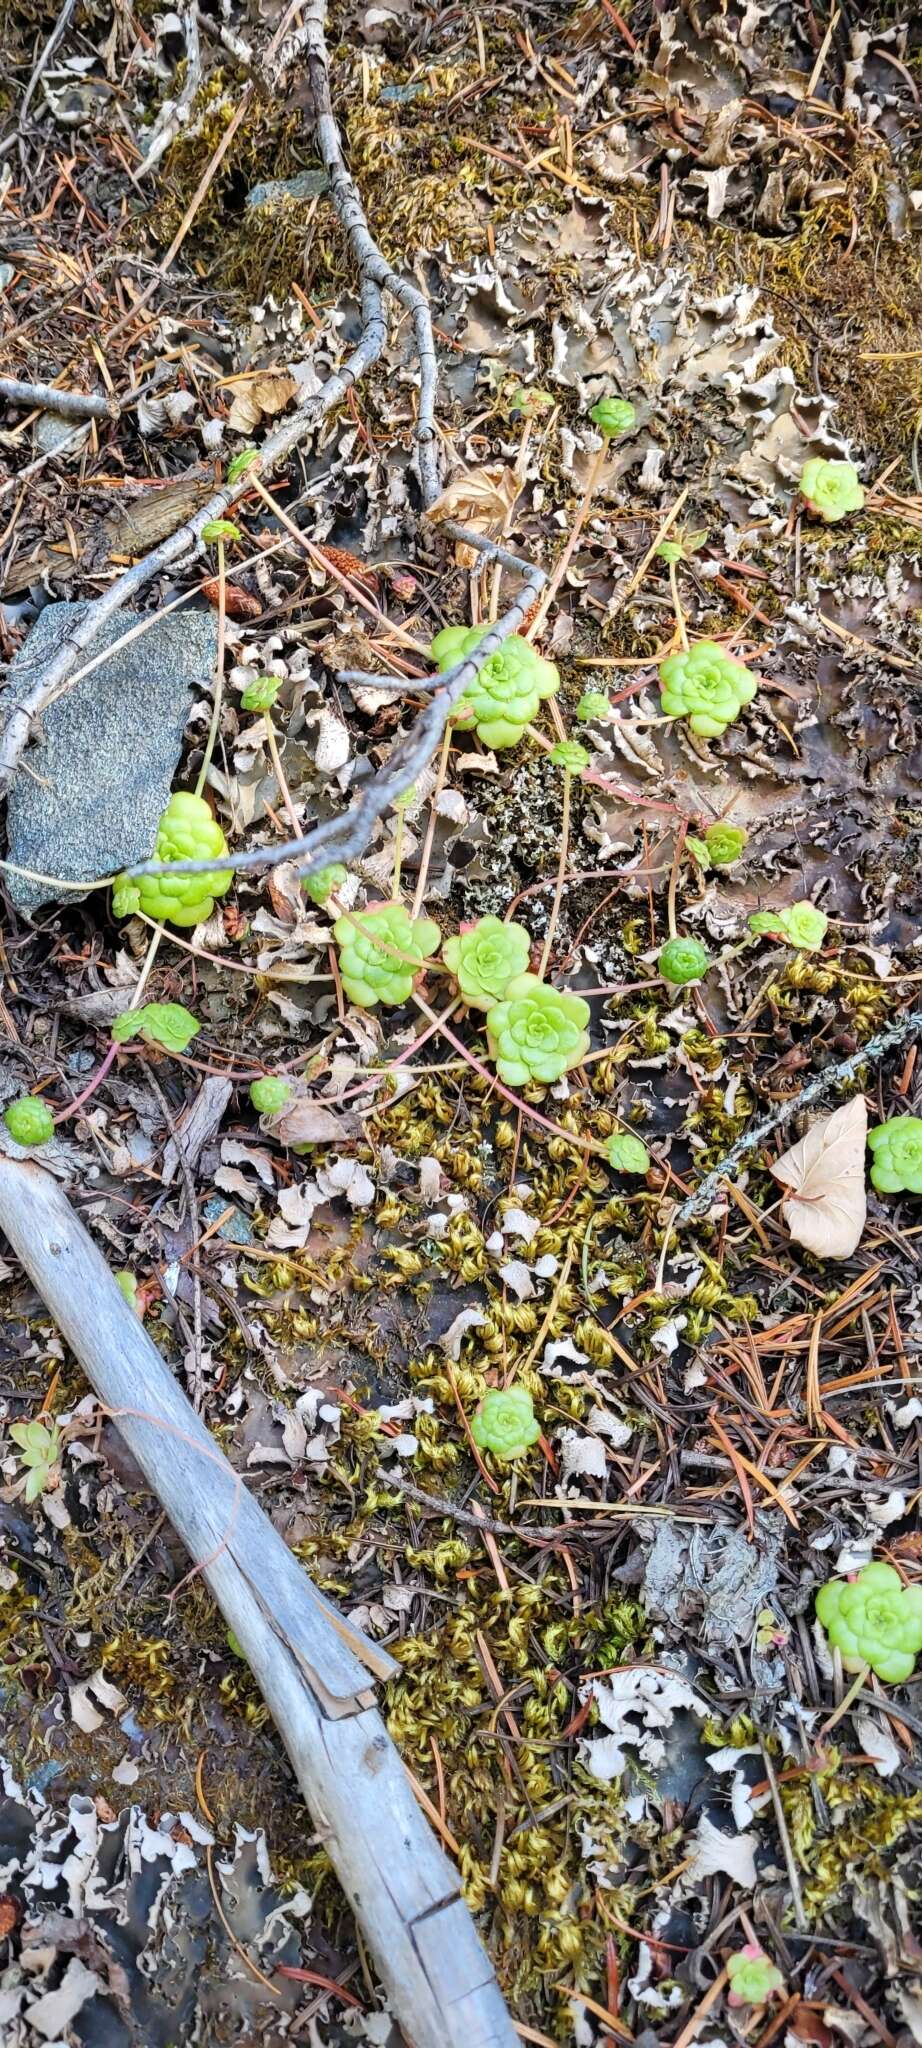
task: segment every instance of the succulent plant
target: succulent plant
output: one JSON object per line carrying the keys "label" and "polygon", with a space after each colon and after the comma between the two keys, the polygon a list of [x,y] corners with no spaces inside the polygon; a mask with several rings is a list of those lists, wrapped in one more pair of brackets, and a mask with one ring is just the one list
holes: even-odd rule
{"label": "succulent plant", "polygon": [[251,1083],[249,1089],[249,1098],[252,1106],[261,1114],[276,1115],[285,1108],[290,1099],[292,1091],[290,1084],[281,1076],[268,1075],[258,1078]]}
{"label": "succulent plant", "polygon": [[603,397],[590,408],[589,417],[600,430],[606,440],[626,433],[634,426],[636,418],[636,409],[631,402],[613,395]]}
{"label": "succulent plant", "polygon": [[[542,700],[557,693],[561,677],[555,665],[544,660],[524,638],[511,634],[488,660],[456,703],[453,716],[461,723],[472,724],[485,746],[500,749],[517,744],[526,726],[536,717]],[[431,643],[430,653],[443,673],[474,652],[490,626],[444,628]]]}
{"label": "succulent plant", "polygon": [[682,531],[662,541],[656,548],[656,556],[674,566],[699,550],[707,540],[708,534],[706,528],[693,532]]}
{"label": "succulent plant", "polygon": [[856,1673],[868,1666],[886,1683],[903,1683],[911,1677],[918,1652],[922,1649],[922,1586],[904,1587],[898,1572],[888,1563],[872,1561],[851,1581],[835,1578],[825,1582],[816,1595],[816,1613],[832,1645],[839,1649],[845,1670]]}
{"label": "succulent plant", "polygon": [[865,496],[856,467],[849,461],[812,458],[803,466],[798,486],[808,510],[828,523],[838,522],[852,512],[860,510],[864,506]]}
{"label": "succulent plant", "polygon": [[505,996],[509,983],[526,971],[531,948],[530,935],[524,927],[514,922],[504,922],[490,915],[479,918],[472,926],[444,942],[442,949],[444,963],[455,978],[464,1001],[469,1007],[487,1011]]}
{"label": "succulent plant", "polygon": [[610,709],[610,700],[604,692],[591,690],[583,693],[576,707],[576,718],[583,722],[595,719],[603,719],[607,717]]}
{"label": "succulent plant", "polygon": [[29,1147],[44,1144],[52,1137],[54,1129],[53,1116],[47,1104],[40,1097],[24,1096],[10,1102],[3,1113],[3,1119],[9,1134],[18,1145]]}
{"label": "succulent plant", "polygon": [[549,757],[552,764],[571,774],[579,774],[589,765],[591,757],[589,750],[578,741],[562,740],[557,742],[551,750]]}
{"label": "succulent plant", "polygon": [[512,393],[509,402],[511,412],[526,418],[533,418],[543,411],[552,410],[556,402],[552,394],[545,390],[535,386],[527,386],[519,385]]}
{"label": "succulent plant", "polygon": [[661,949],[658,958],[658,970],[663,979],[676,985],[683,985],[699,981],[706,973],[710,964],[709,955],[700,941],[689,937],[675,937],[668,940]]}
{"label": "succulent plant", "polygon": [[496,1389],[486,1392],[471,1422],[471,1433],[478,1448],[491,1451],[498,1459],[511,1460],[522,1456],[539,1437],[540,1427],[534,1415],[532,1396],[524,1386],[513,1386],[504,1390]]}
{"label": "succulent plant", "polygon": [[757,912],[751,914],[748,921],[750,930],[757,936],[768,935],[784,940],[791,945],[804,950],[820,950],[824,942],[828,925],[827,915],[807,900],[777,912]]}
{"label": "succulent plant", "polygon": [[347,878],[347,868],[340,863],[334,863],[316,870],[303,878],[302,887],[314,903],[321,906],[326,903],[330,895],[341,889]]}
{"label": "succulent plant", "polygon": [[608,1141],[606,1147],[606,1157],[609,1165],[614,1171],[627,1174],[645,1175],[649,1169],[650,1159],[647,1148],[637,1136],[629,1132],[617,1132]]}
{"label": "succulent plant", "polygon": [[[206,921],[213,911],[215,899],[225,894],[234,880],[231,870],[196,874],[120,876],[113,886],[113,909],[116,916],[128,916],[140,911],[156,922],[169,922],[185,928]],[[223,833],[205,801],[190,792],[177,792],[172,795],[158,827],[153,857],[160,862],[219,858],[228,851]]]}
{"label": "succulent plant", "polygon": [[711,738],[719,736],[738,716],[743,706],[751,701],[759,687],[755,676],[713,641],[704,639],[665,658],[660,665],[661,707],[665,716],[686,718],[691,730],[700,736]]}
{"label": "succulent plant", "polygon": [[429,918],[412,919],[403,904],[393,902],[341,915],[332,928],[339,951],[339,964],[343,985],[350,1000],[360,1008],[370,1008],[381,1002],[394,1007],[408,1001],[416,977],[425,960],[435,952],[441,937],[439,926]]}
{"label": "succulent plant", "polygon": [[922,1119],[907,1114],[892,1118],[869,1131],[867,1142],[873,1156],[870,1172],[871,1182],[878,1191],[889,1193],[904,1191],[922,1195]]}
{"label": "succulent plant", "polygon": [[233,522],[223,517],[209,522],[202,528],[201,535],[202,540],[208,544],[238,541],[242,539],[241,529]]}
{"label": "succulent plant", "polygon": [[9,1435],[18,1448],[22,1465],[26,1468],[27,1476],[24,1492],[25,1500],[30,1503],[54,1483],[61,1450],[60,1432],[56,1424],[36,1418],[32,1421],[10,1425]]}
{"label": "succulent plant", "polygon": [[708,828],[705,835],[705,844],[708,855],[712,864],[717,867],[732,865],[741,855],[748,841],[748,835],[745,829],[722,821],[717,821]]}
{"label": "succulent plant", "polygon": [[120,1292],[131,1309],[140,1316],[142,1312],[139,1300],[138,1286],[134,1275],[127,1269],[115,1271],[114,1277]]}
{"label": "succulent plant", "polygon": [[729,1981],[728,2002],[731,2007],[763,2005],[770,1997],[785,1989],[783,1975],[756,1943],[747,1943],[742,1950],[729,1958],[726,1966]]}
{"label": "succulent plant", "polygon": [[489,1051],[501,1079],[511,1087],[522,1087],[532,1080],[548,1086],[581,1062],[589,1048],[589,1005],[583,998],[558,991],[533,974],[524,972],[508,984],[505,997],[488,1010],[486,1022]]}
{"label": "succulent plant", "polygon": [[268,712],[274,704],[281,688],[283,679],[276,675],[266,674],[258,677],[247,683],[241,694],[241,707],[248,712]]}
{"label": "succulent plant", "polygon": [[110,1034],[117,1044],[123,1044],[136,1036],[141,1036],[145,1043],[158,1046],[172,1053],[182,1053],[201,1028],[200,1023],[184,1006],[174,1003],[151,1003],[121,1013],[113,1020]]}
{"label": "succulent plant", "polygon": [[236,454],[228,464],[227,473],[227,483],[232,484],[236,483],[259,458],[259,449],[255,446],[248,446]]}

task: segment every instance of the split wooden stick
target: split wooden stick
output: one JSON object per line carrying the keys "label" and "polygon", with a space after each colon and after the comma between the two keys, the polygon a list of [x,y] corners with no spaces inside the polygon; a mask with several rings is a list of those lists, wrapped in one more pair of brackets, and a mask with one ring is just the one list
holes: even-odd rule
{"label": "split wooden stick", "polygon": [[0,1155],[0,1227],[211,1590],[251,1667],[280,1732],[313,1821],[361,1927],[397,2018],[412,2048],[515,2048],[516,2036],[488,1959],[460,1894],[458,1877],[429,1830],[374,1701],[368,1671],[385,1678],[394,1668],[391,1659],[346,1622],[315,1588],[186,1399],[57,1181],[41,1165]]}

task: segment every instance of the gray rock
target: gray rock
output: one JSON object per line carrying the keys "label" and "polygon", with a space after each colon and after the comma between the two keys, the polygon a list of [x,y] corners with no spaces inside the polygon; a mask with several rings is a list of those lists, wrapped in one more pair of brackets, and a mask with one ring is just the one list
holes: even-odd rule
{"label": "gray rock", "polygon": [[288,200],[303,201],[326,192],[329,187],[329,177],[326,171],[321,169],[307,169],[287,179],[271,180],[260,182],[247,193],[245,203],[248,208],[279,207]]}
{"label": "gray rock", "polygon": [[[9,859],[16,864],[69,881],[94,881],[152,853],[157,826],[170,794],[193,690],[206,692],[214,673],[217,650],[217,622],[214,613],[189,609],[160,618],[51,705],[42,718],[43,740],[31,747],[26,759],[34,774],[20,768],[8,800]],[[86,612],[85,604],[53,603],[45,607],[11,666],[0,710],[3,716],[26,695],[40,669]],[[9,874],[9,894],[18,908],[30,911],[49,901],[74,901],[74,893]],[[122,610],[105,624],[85,658],[111,645],[141,620],[138,614]]]}

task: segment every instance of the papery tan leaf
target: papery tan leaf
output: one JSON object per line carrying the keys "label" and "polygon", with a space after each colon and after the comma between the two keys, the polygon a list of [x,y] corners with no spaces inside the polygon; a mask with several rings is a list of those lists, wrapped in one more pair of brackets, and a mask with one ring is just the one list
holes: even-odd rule
{"label": "papery tan leaf", "polygon": [[833,1113],[817,1120],[802,1139],[773,1163],[772,1174],[789,1192],[782,1197],[783,1214],[792,1239],[819,1256],[836,1259],[848,1258],[858,1246],[866,1219],[865,1155],[867,1131],[867,1111],[863,1095],[858,1095]]}
{"label": "papery tan leaf", "polygon": [[263,417],[272,417],[284,410],[299,389],[295,380],[288,372],[259,372],[236,386],[227,424],[232,431],[246,434],[258,426]]}
{"label": "papery tan leaf", "polygon": [[[513,470],[505,466],[497,465],[464,472],[452,479],[428,510],[427,517],[436,523],[454,519],[479,534],[495,536],[500,533],[519,496],[521,484]],[[456,560],[461,567],[472,568],[479,558],[476,551],[459,542],[456,546]]]}
{"label": "papery tan leaf", "polygon": [[282,1145],[307,1144],[333,1144],[354,1138],[362,1133],[362,1121],[353,1110],[344,1110],[337,1113],[309,1097],[300,1097],[291,1101],[279,1115],[261,1119],[261,1123]]}

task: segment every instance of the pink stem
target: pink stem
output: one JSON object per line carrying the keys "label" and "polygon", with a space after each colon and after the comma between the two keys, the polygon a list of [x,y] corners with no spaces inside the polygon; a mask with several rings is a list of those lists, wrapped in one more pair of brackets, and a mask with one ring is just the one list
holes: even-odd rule
{"label": "pink stem", "polygon": [[114,1061],[118,1048],[116,1042],[112,1041],[98,1069],[82,1092],[67,1107],[56,1114],[53,1121],[57,1125],[73,1117],[96,1091],[105,1077]]}

